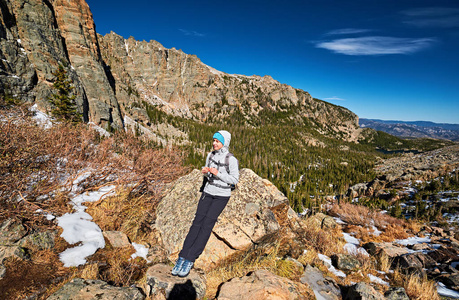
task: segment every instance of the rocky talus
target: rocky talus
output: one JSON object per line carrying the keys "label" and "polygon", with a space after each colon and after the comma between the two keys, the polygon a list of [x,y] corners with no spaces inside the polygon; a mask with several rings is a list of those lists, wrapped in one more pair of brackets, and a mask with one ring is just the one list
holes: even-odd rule
{"label": "rocky talus", "polygon": [[459,145],[455,145],[417,154],[409,153],[396,157],[378,161],[375,166],[375,169],[379,175],[375,180],[367,183],[360,183],[350,187],[348,191],[348,196],[353,198],[361,196],[378,196],[382,197],[387,196],[387,190],[390,188],[400,189],[408,182],[417,180],[426,181],[441,177],[458,168],[459,164]]}
{"label": "rocky talus", "polygon": [[[214,229],[208,245],[189,276],[182,278],[171,276],[170,271],[193,218],[199,196],[198,188],[203,177],[197,169],[168,185],[155,212],[156,218],[153,225],[159,234],[149,249],[143,279],[128,287],[116,287],[98,278],[74,278],[51,295],[48,299],[182,299],[205,299],[209,283],[209,276],[215,268],[231,259],[257,257],[264,260],[275,254],[273,261],[296,271],[296,279],[289,279],[264,269],[255,267],[249,272],[220,282],[215,299],[386,299],[407,299],[405,290],[398,286],[386,287],[384,295],[380,290],[380,285],[365,281],[346,284],[335,276],[338,269],[340,276],[361,274],[363,268],[355,255],[342,252],[332,255],[330,261],[322,263],[317,257],[310,263],[300,263],[302,255],[311,251],[312,235],[318,234],[316,243],[324,243],[324,235],[320,241],[320,235],[341,232],[339,224],[331,217],[320,213],[308,218],[301,218],[289,208],[286,197],[268,181],[261,178],[248,169],[242,169],[239,184]],[[386,255],[392,263],[391,269],[400,268],[408,274],[427,275],[453,291],[459,291],[457,266],[459,254],[459,246],[455,233],[436,227],[425,226],[415,237],[404,241],[360,243],[371,255],[378,259]],[[26,262],[36,253],[43,250],[53,251],[58,232],[51,230],[28,231],[19,220],[6,219],[0,225],[0,283],[13,274],[4,266],[11,266],[11,261]],[[114,231],[104,231],[104,236],[107,242],[105,251],[115,251],[120,248],[133,247],[125,233]],[[382,284],[389,285],[385,278]],[[313,245],[318,249],[322,245]],[[336,243],[343,243],[337,238]]]}
{"label": "rocky talus", "polygon": [[[196,266],[209,269],[221,260],[240,251],[247,249],[263,237],[279,230],[280,226],[272,210],[275,206],[288,203],[288,199],[270,182],[262,179],[252,171],[248,169],[242,169],[240,173],[240,181],[214,228],[209,241],[202,255],[196,262]],[[202,181],[202,175],[199,170],[195,170],[189,174],[179,179],[165,191],[165,195],[157,209],[157,216],[156,227],[160,233],[165,248],[169,251],[171,259],[175,259],[181,247],[192,222],[201,193],[197,189]]]}

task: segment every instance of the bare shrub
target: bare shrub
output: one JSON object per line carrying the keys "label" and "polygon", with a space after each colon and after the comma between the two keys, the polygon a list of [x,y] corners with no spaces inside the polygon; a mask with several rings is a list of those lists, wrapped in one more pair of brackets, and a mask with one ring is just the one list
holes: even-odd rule
{"label": "bare shrub", "polygon": [[398,286],[402,286],[405,288],[406,292],[410,299],[423,300],[441,300],[437,292],[436,285],[434,281],[428,279],[426,276],[420,277],[414,274],[406,275],[399,270],[395,270],[392,276],[394,281]]}

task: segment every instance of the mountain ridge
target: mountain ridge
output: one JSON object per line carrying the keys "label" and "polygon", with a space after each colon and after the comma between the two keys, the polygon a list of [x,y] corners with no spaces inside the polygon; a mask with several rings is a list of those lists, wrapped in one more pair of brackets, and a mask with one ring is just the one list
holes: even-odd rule
{"label": "mountain ridge", "polygon": [[55,0],[50,3],[20,0],[12,2],[1,0],[0,93],[29,102],[36,102],[41,110],[51,112],[52,106],[48,99],[52,93],[53,73],[61,63],[65,67],[69,77],[74,82],[77,107],[85,120],[107,128],[125,129],[129,127],[137,128],[141,126],[155,136],[155,129],[150,127],[148,112],[152,106],[167,113],[202,122],[211,122],[216,119],[234,120],[246,125],[256,126],[263,122],[273,122],[277,115],[283,115],[286,122],[310,126],[322,134],[349,141],[357,141],[361,131],[356,114],[345,108],[315,99],[307,92],[276,81],[270,76],[251,76],[227,74],[205,64],[195,55],[190,55],[174,48],[168,49],[156,41],[138,41],[131,37],[126,39],[112,32],[103,36],[98,34],[89,6],[84,0],[73,1]]}
{"label": "mountain ridge", "polygon": [[459,124],[438,123],[427,121],[407,121],[387,120],[373,119],[359,118],[359,124],[361,128],[370,128],[388,133],[395,136],[402,137],[428,138],[443,139],[454,141],[459,141]]}

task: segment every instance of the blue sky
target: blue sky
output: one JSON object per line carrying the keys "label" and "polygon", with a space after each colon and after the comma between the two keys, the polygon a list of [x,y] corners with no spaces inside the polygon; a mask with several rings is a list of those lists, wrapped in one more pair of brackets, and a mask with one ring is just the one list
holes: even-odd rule
{"label": "blue sky", "polygon": [[195,54],[206,64],[224,72],[235,74],[270,76],[279,81],[308,92],[314,97],[348,108],[360,117],[393,120],[416,121],[420,120],[441,123],[459,123],[459,1],[455,0],[381,0],[333,1],[328,0],[278,1],[239,0],[227,1],[158,1],[136,0],[127,1],[113,0],[108,3],[104,1],[87,0],[94,17],[97,32],[103,35],[112,31],[126,38],[132,36],[138,40],[156,40],[168,48],[180,49],[189,54]]}

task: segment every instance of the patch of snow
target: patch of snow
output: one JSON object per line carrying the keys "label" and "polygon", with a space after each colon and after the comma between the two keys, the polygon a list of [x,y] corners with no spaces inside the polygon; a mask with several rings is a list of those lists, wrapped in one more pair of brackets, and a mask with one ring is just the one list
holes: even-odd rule
{"label": "patch of snow", "polygon": [[67,213],[57,219],[58,221],[58,225],[63,228],[63,233],[60,235],[70,244],[82,243],[78,246],[67,249],[61,253],[59,256],[65,267],[69,267],[82,265],[86,263],[86,257],[92,255],[100,248],[105,247],[105,242],[101,230],[98,225],[90,221],[93,218],[88,214],[84,212],[71,213]]}
{"label": "patch of snow", "polygon": [[437,291],[439,295],[456,299],[459,299],[459,292],[446,288],[444,284],[440,282],[438,282],[437,285]]}
{"label": "patch of snow", "polygon": [[145,246],[140,244],[134,243],[132,243],[132,245],[136,251],[136,253],[132,254],[131,257],[133,259],[137,258],[135,257],[140,257],[144,258],[147,262],[147,263],[151,262],[147,259],[148,252],[148,248]]}
{"label": "patch of snow", "polygon": [[48,214],[45,215],[46,219],[49,221],[54,220],[56,217],[53,215],[48,213]]}
{"label": "patch of snow", "polygon": [[378,236],[383,232],[379,230],[378,229],[376,226],[372,225],[373,234],[374,236]]}
{"label": "patch of snow", "polygon": [[324,255],[319,253],[318,255],[319,259],[323,261],[328,269],[328,270],[334,274],[339,277],[346,277],[346,274],[343,272],[339,270],[338,270],[332,265],[331,260],[328,256]]}
{"label": "patch of snow", "polygon": [[368,274],[368,276],[371,282],[377,283],[383,285],[389,286],[391,285],[387,282],[378,277],[371,274]]}
{"label": "patch of snow", "polygon": [[357,246],[353,244],[348,243],[344,245],[343,248],[345,250],[350,254],[352,255],[356,255],[361,254],[368,257],[370,256],[367,251],[363,248],[361,247],[357,247]]}
{"label": "patch of snow", "polygon": [[343,247],[343,249],[347,251],[350,254],[354,255],[361,254],[366,256],[369,257],[369,256],[368,252],[364,249],[365,248],[359,247],[360,243],[360,240],[352,236],[348,233],[343,232],[343,236],[346,242],[346,243]]}
{"label": "patch of snow", "polygon": [[20,45],[22,43],[21,39],[17,39],[17,41]]}
{"label": "patch of snow", "polygon": [[38,110],[38,108],[37,104],[34,104],[31,108],[30,106],[30,111],[34,112],[35,114],[33,117],[36,121],[39,126],[43,126],[44,129],[48,129],[52,127],[51,118],[46,114]]}
{"label": "patch of snow", "polygon": [[16,75],[9,75],[11,76],[7,76],[9,77],[17,79],[20,79],[20,77]]}
{"label": "patch of snow", "polygon": [[402,240],[395,240],[395,243],[406,246],[418,244],[423,243],[430,243],[431,241],[432,240],[428,237],[409,237],[409,238]]}
{"label": "patch of snow", "polygon": [[[79,266],[86,263],[86,257],[92,255],[100,248],[105,247],[105,241],[101,230],[98,225],[91,221],[92,217],[87,213],[85,211],[86,207],[81,204],[85,202],[95,202],[114,192],[115,186],[105,186],[96,191],[78,195],[71,200],[75,213],[67,213],[62,216],[57,218],[58,224],[63,230],[61,236],[70,244],[80,243],[78,246],[64,250],[59,256],[65,267]],[[77,178],[74,182],[81,182],[87,173]]]}
{"label": "patch of snow", "polygon": [[358,245],[360,244],[360,240],[352,236],[348,233],[343,232],[343,236],[346,242],[349,243],[353,244]]}
{"label": "patch of snow", "polygon": [[335,221],[337,224],[342,224],[340,225],[348,224],[340,218],[338,217],[333,217]]}

